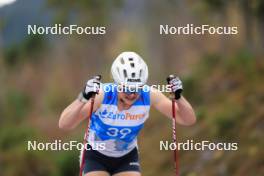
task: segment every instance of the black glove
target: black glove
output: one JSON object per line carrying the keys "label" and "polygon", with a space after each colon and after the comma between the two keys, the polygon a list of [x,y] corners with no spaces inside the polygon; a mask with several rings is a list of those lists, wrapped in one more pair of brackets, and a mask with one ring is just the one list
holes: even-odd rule
{"label": "black glove", "polygon": [[183,90],[182,81],[178,78],[180,77],[175,77],[174,75],[170,75],[167,79],[168,84],[172,85],[171,86],[171,91],[174,92],[175,96],[176,101],[177,100],[181,98],[181,94]]}
{"label": "black glove", "polygon": [[78,98],[81,101],[86,103],[93,95],[98,94],[100,87],[101,81],[100,83],[101,77],[100,75],[96,75],[98,76],[93,76],[95,77],[87,81],[86,86],[85,86],[83,91],[80,94]]}

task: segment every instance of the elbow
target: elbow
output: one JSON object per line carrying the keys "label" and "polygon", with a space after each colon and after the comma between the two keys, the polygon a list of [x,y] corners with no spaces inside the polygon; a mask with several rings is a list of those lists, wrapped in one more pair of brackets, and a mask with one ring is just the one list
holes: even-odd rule
{"label": "elbow", "polygon": [[196,123],[196,119],[192,120],[189,120],[182,123],[182,125],[187,126],[191,126],[195,124]]}
{"label": "elbow", "polygon": [[62,121],[60,118],[58,125],[59,129],[65,129],[66,127],[66,126]]}
{"label": "elbow", "polygon": [[193,113],[189,116],[191,117],[186,124],[186,126],[191,126],[195,124],[197,120],[196,116],[194,112],[191,112]]}
{"label": "elbow", "polygon": [[74,128],[71,126],[66,124],[60,120],[58,124],[59,129],[66,130],[71,130]]}
{"label": "elbow", "polygon": [[196,122],[196,118],[195,117],[187,123],[187,126],[191,126],[195,124]]}
{"label": "elbow", "polygon": [[63,117],[63,116],[62,114],[58,123],[58,125],[59,129],[66,130],[71,130],[74,128],[72,126],[66,123]]}
{"label": "elbow", "polygon": [[182,125],[187,126],[191,126],[195,124],[196,122],[196,116],[194,112],[193,111],[189,113],[182,116],[182,117],[186,117],[187,118],[182,118],[182,122],[183,121]]}
{"label": "elbow", "polygon": [[67,129],[67,126],[63,121],[61,117],[58,123],[59,130],[60,129]]}

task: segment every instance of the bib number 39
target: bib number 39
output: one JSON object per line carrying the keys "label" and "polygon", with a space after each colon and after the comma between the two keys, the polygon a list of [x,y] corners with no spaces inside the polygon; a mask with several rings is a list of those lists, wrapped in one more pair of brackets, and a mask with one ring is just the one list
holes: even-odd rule
{"label": "bib number 39", "polygon": [[122,139],[126,137],[127,135],[131,133],[131,129],[127,128],[120,129],[120,130],[116,128],[108,128],[107,135],[111,136],[112,137],[120,137],[120,139]]}

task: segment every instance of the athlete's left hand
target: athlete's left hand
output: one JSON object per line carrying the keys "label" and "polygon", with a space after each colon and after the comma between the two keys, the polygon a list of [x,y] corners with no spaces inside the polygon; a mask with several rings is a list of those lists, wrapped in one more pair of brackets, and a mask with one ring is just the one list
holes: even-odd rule
{"label": "athlete's left hand", "polygon": [[178,78],[180,77],[175,77],[174,75],[170,75],[167,79],[168,82],[171,86],[171,91],[175,93],[175,99],[177,100],[181,98],[181,94],[183,90],[183,88],[182,81]]}

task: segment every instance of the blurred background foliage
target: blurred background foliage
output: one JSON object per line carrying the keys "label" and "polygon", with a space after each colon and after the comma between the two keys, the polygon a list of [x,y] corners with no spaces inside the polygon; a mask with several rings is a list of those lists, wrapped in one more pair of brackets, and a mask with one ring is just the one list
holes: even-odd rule
{"label": "blurred background foliage", "polygon": [[[239,146],[239,151],[180,151],[180,158],[181,175],[190,176],[260,176],[264,175],[263,131],[264,127],[264,86],[263,82],[264,70],[263,50],[264,46],[264,2],[260,0],[233,0],[227,1],[221,0],[183,1],[175,0],[157,1],[132,1],[124,0],[112,1],[95,0],[89,1],[81,0],[76,2],[57,0],[18,0],[13,4],[0,8],[0,169],[0,175],[7,176],[19,175],[24,176],[49,175],[53,176],[78,175],[78,151],[27,151],[27,141],[31,140],[51,142],[58,138],[64,141],[75,140],[81,141],[84,132],[85,124],[81,125],[75,131],[67,132],[58,129],[58,120],[61,112],[78,94],[87,79],[96,74],[102,74],[104,83],[112,80],[109,75],[111,62],[121,52],[125,50],[132,50],[137,52],[148,62],[150,73],[149,84],[163,84],[167,75],[173,73],[179,75],[183,79],[184,87],[184,96],[190,101],[194,108],[198,118],[197,124],[191,127],[181,127],[177,129],[179,141],[190,139],[197,141],[207,140],[214,142],[237,142]],[[173,166],[172,151],[159,151],[159,140],[171,140],[171,121],[165,119],[157,110],[152,110],[150,118],[147,123],[139,138],[140,151],[143,175],[147,176],[160,175],[173,175]],[[167,24],[178,26],[183,26],[188,23],[201,24],[208,24],[216,26],[238,26],[239,34],[230,36],[210,35],[194,35],[188,36],[169,35],[165,36],[159,35],[159,24]],[[98,26],[103,25],[107,27],[106,35],[100,36],[70,35],[26,35],[26,24],[33,24],[51,26],[56,23],[60,23],[64,25],[75,24],[83,26]]]}

